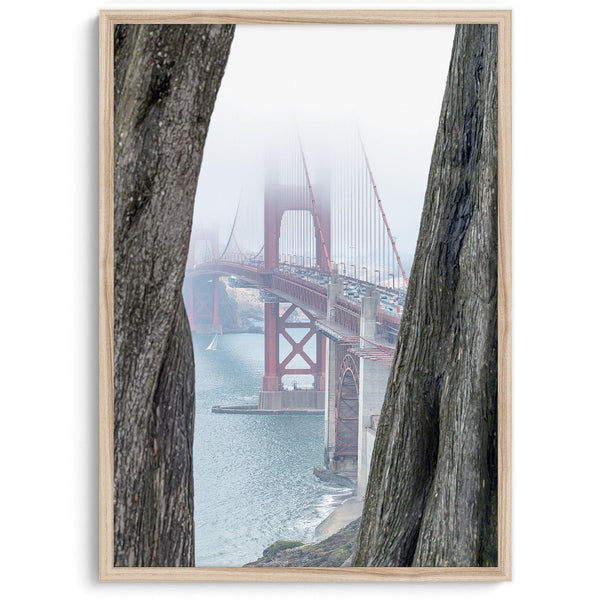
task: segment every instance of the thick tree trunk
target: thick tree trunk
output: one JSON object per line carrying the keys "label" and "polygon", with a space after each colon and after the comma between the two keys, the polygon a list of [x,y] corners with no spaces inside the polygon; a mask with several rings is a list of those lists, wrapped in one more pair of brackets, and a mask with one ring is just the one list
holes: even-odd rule
{"label": "thick tree trunk", "polygon": [[364,511],[354,561],[355,566],[488,566],[497,564],[497,88],[497,27],[493,25],[457,25],[450,67],[433,156],[414,265],[405,310],[374,449]]}
{"label": "thick tree trunk", "polygon": [[181,293],[192,221],[194,198],[208,125],[228,57],[234,30],[233,26],[175,25],[120,25],[115,28],[115,58],[114,321],[114,566],[194,566],[194,543],[192,454],[194,413],[194,365],[190,333]]}

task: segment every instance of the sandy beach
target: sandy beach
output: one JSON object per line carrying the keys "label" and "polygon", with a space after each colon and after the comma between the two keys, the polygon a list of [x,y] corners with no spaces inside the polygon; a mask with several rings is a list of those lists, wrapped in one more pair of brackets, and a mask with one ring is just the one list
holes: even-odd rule
{"label": "sandy beach", "polygon": [[364,502],[356,496],[352,496],[341,504],[322,522],[315,529],[316,541],[320,541],[334,534],[353,521],[361,516]]}

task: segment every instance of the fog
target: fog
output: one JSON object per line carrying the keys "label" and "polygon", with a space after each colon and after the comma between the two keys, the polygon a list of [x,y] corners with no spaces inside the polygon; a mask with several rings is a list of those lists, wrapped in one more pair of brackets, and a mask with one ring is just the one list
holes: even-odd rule
{"label": "fog", "polygon": [[194,221],[195,227],[218,226],[222,247],[227,240],[239,202],[238,229],[246,233],[243,244],[260,249],[262,234],[262,208],[265,153],[269,152],[284,153],[301,138],[311,177],[328,161],[334,163],[350,135],[360,131],[379,192],[401,255],[414,253],[431,156],[448,69],[455,26],[363,25],[238,25],[229,60],[210,124],[197,191]]}

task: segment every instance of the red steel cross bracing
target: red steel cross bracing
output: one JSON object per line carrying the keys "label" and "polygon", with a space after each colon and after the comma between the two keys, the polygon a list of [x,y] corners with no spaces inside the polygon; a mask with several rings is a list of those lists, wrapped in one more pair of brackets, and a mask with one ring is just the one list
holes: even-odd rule
{"label": "red steel cross bracing", "polygon": [[219,294],[219,286],[218,275],[212,276],[200,276],[192,277],[185,283],[186,289],[184,295],[185,303],[191,330],[201,332],[202,328],[206,329],[207,326],[212,325],[217,332],[221,326],[219,306],[220,299]]}
{"label": "red steel cross bracing", "polygon": [[[278,324],[278,332],[287,340],[291,347],[291,349],[287,356],[280,362],[280,371],[281,375],[290,374],[314,374],[318,365],[305,353],[305,346],[310,339],[315,335],[316,331],[314,324],[315,319],[304,311],[300,310],[308,319],[308,321],[293,322],[289,322],[288,319],[296,310],[296,306],[292,304],[279,319]],[[287,368],[287,366],[296,356],[300,356],[308,366],[307,368]],[[309,329],[300,341],[296,341],[287,331],[293,329]]]}
{"label": "red steel cross bracing", "polygon": [[[280,303],[265,303],[265,375],[263,379],[263,391],[277,391],[282,389],[282,377],[286,375],[312,375],[314,379],[314,390],[319,391],[325,391],[325,337],[315,328],[315,318],[292,303],[280,316]],[[285,357],[280,357],[280,340],[282,336],[292,347]],[[316,356],[314,360],[309,356],[306,346],[315,336],[316,350]],[[307,330],[306,334],[297,342],[289,331],[295,329],[303,329]],[[306,367],[290,367],[289,365],[295,357],[301,357]],[[288,320],[297,310],[308,320],[294,321]]]}

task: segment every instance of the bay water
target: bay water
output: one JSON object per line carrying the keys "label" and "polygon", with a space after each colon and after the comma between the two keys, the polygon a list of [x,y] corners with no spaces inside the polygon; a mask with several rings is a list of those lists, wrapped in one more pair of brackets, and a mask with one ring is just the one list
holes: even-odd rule
{"label": "bay water", "polygon": [[194,489],[196,566],[230,567],[243,565],[260,557],[264,549],[277,540],[313,541],[316,526],[348,495],[350,491],[324,484],[313,475],[313,467],[323,464],[324,436],[324,417],[320,415],[282,415],[220,414],[211,412],[212,406],[227,404],[257,404],[264,368],[264,334],[245,333],[218,336],[216,350],[206,350],[214,336],[193,334],[196,375],[196,407],[194,449]]}

